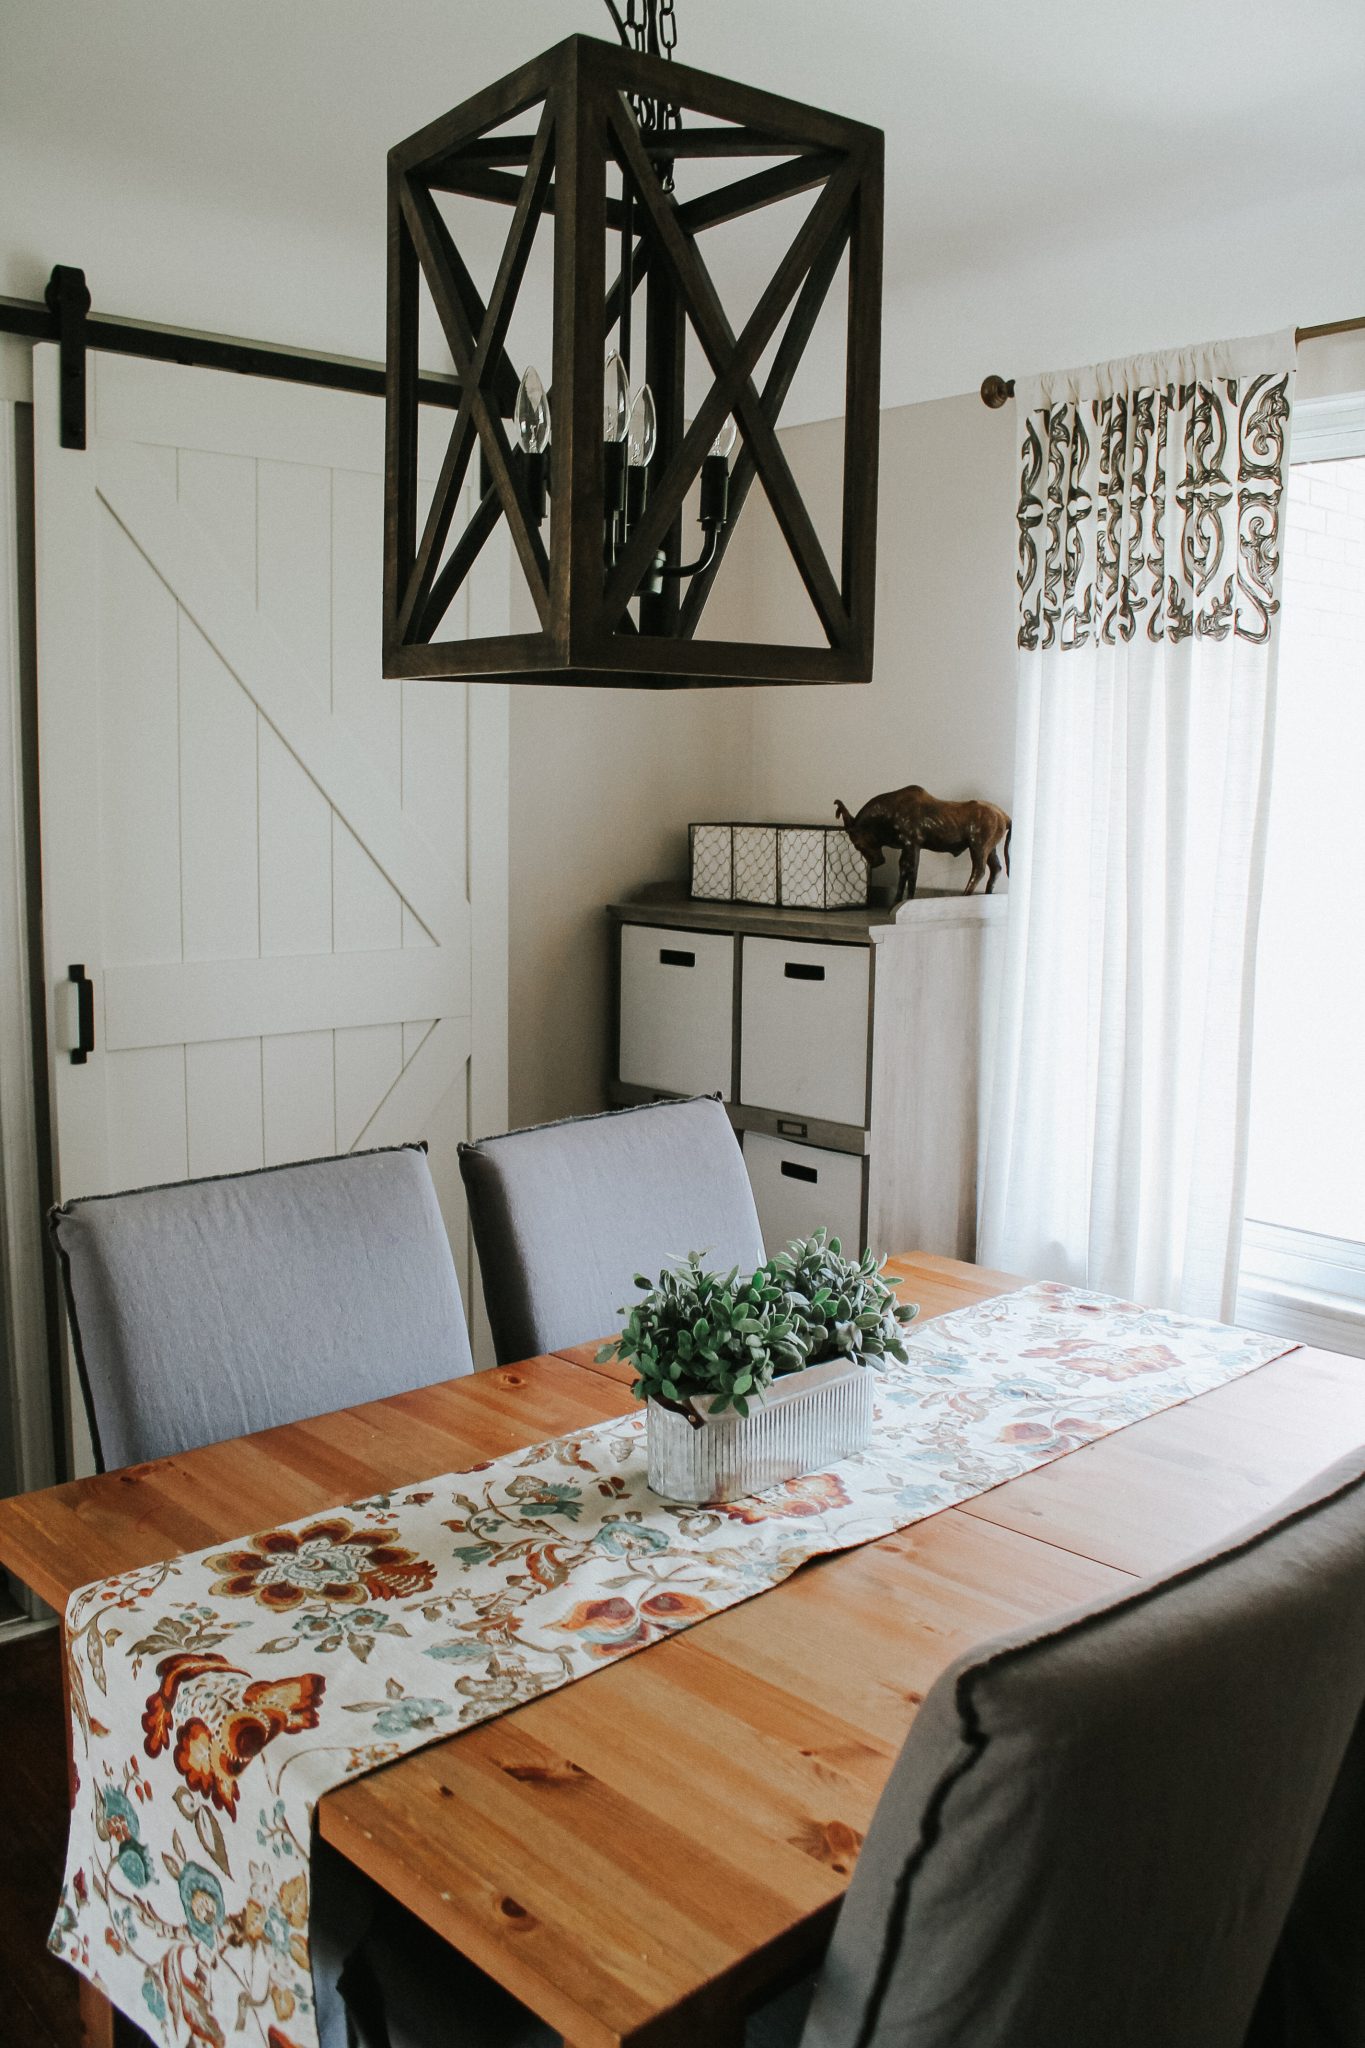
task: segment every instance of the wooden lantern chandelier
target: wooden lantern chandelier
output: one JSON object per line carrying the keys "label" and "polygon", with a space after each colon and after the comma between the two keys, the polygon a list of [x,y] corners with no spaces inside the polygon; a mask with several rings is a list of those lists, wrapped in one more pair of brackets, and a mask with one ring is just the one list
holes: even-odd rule
{"label": "wooden lantern chandelier", "polygon": [[[575,35],[400,144],[390,153],[384,675],[669,687],[767,682],[864,682],[872,675],[879,397],[883,135],[878,130],[672,63],[672,0],[627,0],[626,22],[609,0],[624,46]],[[842,545],[835,573],[776,434],[779,411],[847,253]],[[760,481],[826,644],[767,644],[707,638],[697,629],[753,481]],[[808,192],[810,209],[737,335],[705,262],[706,231]],[[481,550],[504,518],[538,617],[538,631],[456,638],[446,620]],[[428,512],[420,517],[418,320],[424,283],[453,356],[461,395]],[[505,338],[543,216],[552,231],[553,311],[548,392],[536,368],[512,364]],[[511,210],[502,258],[485,301],[437,201],[447,193]],[[684,406],[689,328],[713,380],[689,421]],[[691,198],[679,194],[702,166],[713,182]]]}

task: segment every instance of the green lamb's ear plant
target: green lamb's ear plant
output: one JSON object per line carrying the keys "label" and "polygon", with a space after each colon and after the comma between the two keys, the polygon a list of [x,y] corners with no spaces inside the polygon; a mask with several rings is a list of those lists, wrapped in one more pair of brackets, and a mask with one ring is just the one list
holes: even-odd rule
{"label": "green lamb's ear plant", "polygon": [[724,1275],[705,1270],[700,1252],[662,1273],[655,1283],[637,1274],[642,1300],[620,1312],[625,1320],[620,1337],[597,1352],[598,1361],[621,1358],[635,1366],[634,1395],[679,1411],[695,1426],[703,1425],[692,1398],[710,1395],[713,1415],[730,1408],[747,1417],[751,1397],[763,1394],[775,1377],[842,1356],[879,1366],[884,1357],[906,1358],[899,1331],[918,1311],[898,1303],[870,1251],[856,1264],[844,1258],[838,1241],[819,1231],[742,1279],[737,1268]]}
{"label": "green lamb's ear plant", "polygon": [[632,1391],[640,1400],[654,1399],[700,1422],[689,1402],[694,1395],[714,1396],[713,1413],[731,1406],[746,1416],[749,1396],[766,1388],[776,1372],[798,1370],[806,1358],[784,1303],[784,1290],[761,1269],[742,1280],[736,1267],[723,1276],[707,1271],[696,1251],[679,1267],[666,1269],[655,1283],[636,1275],[645,1297],[632,1308],[620,1310],[626,1320],[620,1337],[597,1353],[600,1361],[621,1357],[634,1365],[637,1375]]}
{"label": "green lamb's ear plant", "polygon": [[808,1343],[807,1363],[812,1365],[845,1356],[878,1367],[887,1355],[904,1363],[907,1356],[900,1331],[918,1315],[917,1306],[900,1303],[869,1248],[855,1264],[842,1253],[840,1241],[821,1229],[808,1239],[791,1242],[785,1252],[769,1262],[768,1270],[785,1290],[789,1312]]}

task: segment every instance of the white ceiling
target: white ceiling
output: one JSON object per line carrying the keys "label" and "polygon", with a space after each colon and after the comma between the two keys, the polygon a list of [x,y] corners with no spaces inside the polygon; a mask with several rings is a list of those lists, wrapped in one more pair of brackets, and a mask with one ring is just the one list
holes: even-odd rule
{"label": "white ceiling", "polygon": [[[989,368],[1012,372],[1221,333],[1365,312],[1365,7],[1357,0],[1148,0],[1144,7],[1103,0],[973,0],[971,5],[888,0],[677,0],[682,59],[876,124],[888,132],[886,400],[969,390]],[[612,33],[601,0],[595,0],[0,0],[0,291],[35,293],[55,260],[85,265],[99,308],[368,354],[382,353],[384,153],[389,145],[567,32]],[[808,417],[838,409],[838,381],[818,368],[798,395]]]}

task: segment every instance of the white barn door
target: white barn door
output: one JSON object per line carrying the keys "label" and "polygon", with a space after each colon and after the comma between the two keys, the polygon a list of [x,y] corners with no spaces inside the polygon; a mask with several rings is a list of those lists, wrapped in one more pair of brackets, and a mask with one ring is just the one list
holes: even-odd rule
{"label": "white barn door", "polygon": [[[472,1321],[469,1245],[455,1146],[469,1132],[502,1129],[506,1114],[506,694],[495,687],[380,679],[383,406],[376,399],[92,353],[86,451],[59,447],[56,349],[34,351],[41,842],[58,1196],[62,1199],[425,1137]],[[475,632],[506,631],[507,559],[490,545],[466,600]],[[81,1064],[69,1058],[75,1019],[60,985],[77,962],[94,983],[95,1051]]]}

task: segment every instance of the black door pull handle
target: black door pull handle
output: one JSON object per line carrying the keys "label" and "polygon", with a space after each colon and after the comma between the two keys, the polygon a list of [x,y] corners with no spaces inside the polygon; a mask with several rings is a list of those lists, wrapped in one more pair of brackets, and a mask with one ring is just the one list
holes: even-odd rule
{"label": "black door pull handle", "polygon": [[695,964],[695,952],[676,949],[661,948],[659,954],[660,964],[692,968]]}
{"label": "black door pull handle", "polygon": [[77,1046],[70,1052],[71,1063],[84,1064],[95,1047],[94,1001],[94,988],[92,980],[86,975],[84,964],[71,964],[68,970],[68,978],[77,988],[78,1030]]}
{"label": "black door pull handle", "polygon": [[818,1171],[811,1167],[784,1159],[780,1164],[780,1171],[783,1176],[814,1184],[818,1182]]}
{"label": "black door pull handle", "polygon": [[784,964],[784,973],[787,978],[803,980],[822,981],[825,977],[825,966],[816,964],[790,961]]}

